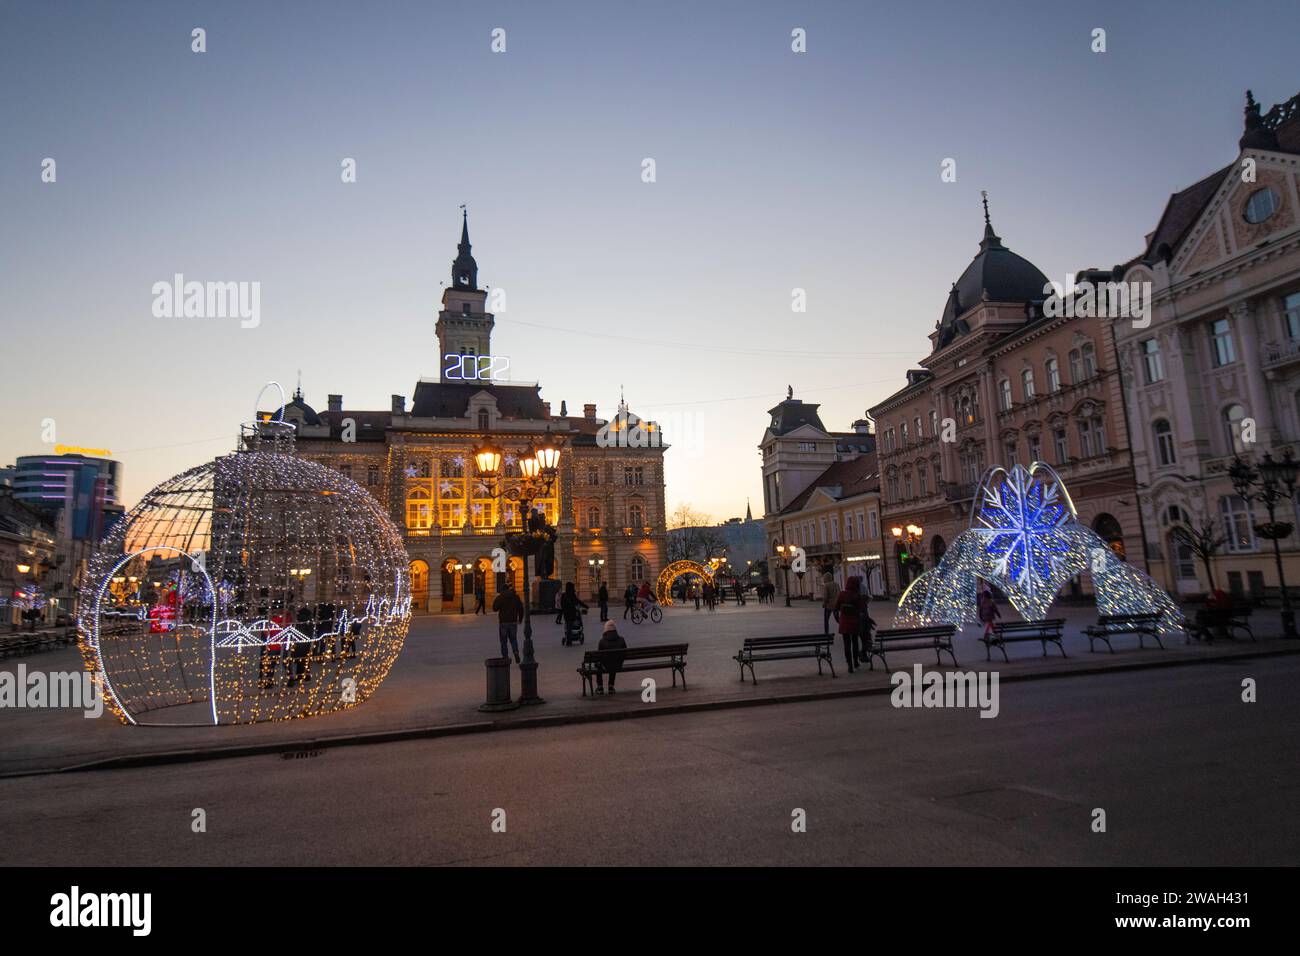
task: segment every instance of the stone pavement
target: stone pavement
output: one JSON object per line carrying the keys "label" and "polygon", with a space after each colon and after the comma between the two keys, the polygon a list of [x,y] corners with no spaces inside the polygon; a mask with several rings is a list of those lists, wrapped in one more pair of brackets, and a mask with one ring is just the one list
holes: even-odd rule
{"label": "stone pavement", "polygon": [[[495,619],[471,614],[416,618],[395,669],[373,697],[355,709],[323,717],[244,726],[125,726],[109,716],[94,721],[77,710],[0,709],[0,776],[151,763],[525,727],[888,692],[890,675],[882,667],[847,675],[837,640],[835,677],[819,675],[811,659],[758,663],[758,685],[742,680],[733,657],[745,637],[821,632],[821,608],[804,604],[789,608],[750,601],[743,609],[728,604],[711,613],[686,607],[667,608],[661,625],[624,623],[621,607],[611,612],[630,645],[688,641],[688,690],[673,689],[669,673],[629,674],[617,697],[582,698],[577,668],[584,649],[594,648],[601,627],[594,607],[586,619],[587,645],[563,648],[553,616],[535,617],[534,636],[544,705],[489,715],[476,710],[485,695],[484,658],[498,654]],[[1134,636],[1115,639],[1117,653],[1090,653],[1081,629],[1096,618],[1090,607],[1055,608],[1053,613],[1066,618],[1066,660],[1050,645],[1046,660],[1036,642],[1011,645],[1009,663],[987,661],[975,626],[967,625],[954,646],[962,670],[996,669],[1003,681],[1249,656],[1300,653],[1300,641],[1280,641],[1276,610],[1257,611],[1254,623],[1259,640],[1185,644],[1181,636],[1166,640],[1166,649],[1138,650]],[[75,647],[5,661],[0,667],[13,671],[21,661],[29,670],[74,671],[81,665]],[[915,662],[934,667],[932,652],[906,651],[890,655],[890,670],[910,669]],[[653,675],[658,683],[656,703],[642,703],[639,678]],[[892,624],[892,606],[876,602],[871,613],[881,627]],[[516,697],[518,674],[511,669]]]}

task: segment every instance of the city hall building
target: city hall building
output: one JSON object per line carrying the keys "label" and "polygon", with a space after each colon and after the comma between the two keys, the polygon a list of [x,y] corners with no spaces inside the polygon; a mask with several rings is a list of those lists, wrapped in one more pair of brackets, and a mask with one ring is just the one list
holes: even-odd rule
{"label": "city hall building", "polygon": [[[511,384],[500,375],[502,360],[492,352],[493,315],[487,311],[488,290],[479,286],[477,264],[472,254],[466,220],[436,324],[438,378],[419,380],[410,398],[394,393],[386,410],[346,410],[341,394],[329,394],[326,410],[318,411],[305,403],[300,387],[284,409],[284,418],[297,426],[297,454],[341,471],[377,497],[403,534],[411,562],[411,585],[416,611],[442,613],[472,610],[475,587],[483,587],[490,607],[499,578],[492,570],[492,553],[507,532],[523,527],[518,505],[501,493],[519,482],[518,458],[549,434],[561,443],[559,475],[550,495],[533,503],[557,530],[553,582],[575,581],[581,596],[593,598],[602,579],[616,600],[629,582],[654,581],[667,564],[663,442],[657,424],[639,420],[621,401],[613,420],[597,419],[595,404],[585,404],[581,415],[569,415],[564,402],[556,415],[536,384]],[[504,450],[503,473],[497,489],[476,477],[473,451],[489,439]],[[507,571],[518,591],[523,585],[521,558],[511,557]],[[555,586],[532,581],[533,600],[547,598]],[[529,579],[536,577],[535,563],[530,561]]]}

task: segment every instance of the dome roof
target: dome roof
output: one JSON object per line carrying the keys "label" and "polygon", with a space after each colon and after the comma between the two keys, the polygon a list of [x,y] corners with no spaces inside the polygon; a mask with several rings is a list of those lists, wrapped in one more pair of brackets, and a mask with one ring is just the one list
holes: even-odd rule
{"label": "dome roof", "polygon": [[960,317],[982,301],[1019,303],[1042,299],[1049,280],[1035,265],[1004,246],[986,218],[985,232],[979,252],[951,288],[939,325],[939,348],[971,330]]}

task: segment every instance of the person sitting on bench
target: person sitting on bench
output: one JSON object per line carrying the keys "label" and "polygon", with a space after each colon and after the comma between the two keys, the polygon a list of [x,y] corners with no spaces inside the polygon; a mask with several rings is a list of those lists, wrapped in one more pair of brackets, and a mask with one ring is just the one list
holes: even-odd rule
{"label": "person sitting on bench", "polygon": [[[604,625],[602,634],[597,649],[601,651],[616,650],[626,650],[627,646],[626,642],[619,633],[613,621],[607,621]],[[598,670],[596,674],[596,695],[604,694],[603,679],[603,670],[609,670],[609,694],[615,694],[615,681],[617,672],[622,662],[622,655],[611,655],[612,659],[604,664],[602,670]]]}

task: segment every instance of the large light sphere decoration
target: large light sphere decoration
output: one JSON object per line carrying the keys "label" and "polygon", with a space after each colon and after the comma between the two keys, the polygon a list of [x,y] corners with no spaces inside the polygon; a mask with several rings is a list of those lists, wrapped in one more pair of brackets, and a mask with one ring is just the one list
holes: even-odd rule
{"label": "large light sphere decoration", "polygon": [[101,676],[106,704],[125,722],[133,724],[239,724],[326,714],[355,706],[375,692],[399,655],[410,621],[409,561],[399,532],[374,496],[341,473],[293,454],[294,426],[277,420],[248,424],[238,450],[158,484],[106,536],[91,559],[78,620],[79,643],[87,668]]}

